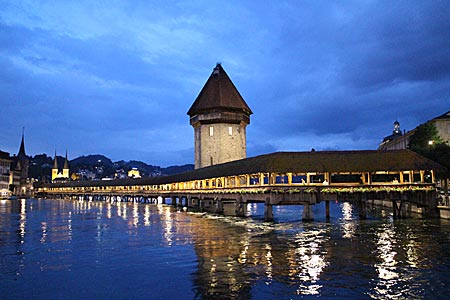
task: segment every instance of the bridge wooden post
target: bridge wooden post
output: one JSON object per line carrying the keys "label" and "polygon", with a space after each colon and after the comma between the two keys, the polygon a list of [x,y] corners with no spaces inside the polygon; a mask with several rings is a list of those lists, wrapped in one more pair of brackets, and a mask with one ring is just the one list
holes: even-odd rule
{"label": "bridge wooden post", "polygon": [[287,175],[288,181],[288,185],[292,185],[292,179],[293,175],[292,172],[288,172]]}
{"label": "bridge wooden post", "polygon": [[329,220],[330,218],[330,202],[331,201],[327,200],[325,202],[326,215],[326,219]]}
{"label": "bridge wooden post", "polygon": [[221,199],[219,197],[215,197],[214,200],[215,209],[214,213],[222,214],[223,212],[223,205]]}
{"label": "bridge wooden post", "polygon": [[264,185],[264,173],[259,173],[259,185],[262,186]]}
{"label": "bridge wooden post", "polygon": [[242,195],[239,197],[236,202],[236,206],[235,210],[236,212],[236,216],[240,217],[244,217],[245,216],[246,208],[246,203],[244,203]]}
{"label": "bridge wooden post", "polygon": [[264,213],[265,221],[273,221],[273,208],[271,203],[270,202],[270,197],[267,197],[265,201],[265,209]]}
{"label": "bridge wooden post", "polygon": [[302,220],[305,221],[310,221],[314,220],[312,209],[311,205],[309,203],[305,203],[303,206]]}
{"label": "bridge wooden post", "polygon": [[358,198],[359,212],[359,217],[361,220],[365,220],[367,217],[367,194],[365,193],[361,193]]}

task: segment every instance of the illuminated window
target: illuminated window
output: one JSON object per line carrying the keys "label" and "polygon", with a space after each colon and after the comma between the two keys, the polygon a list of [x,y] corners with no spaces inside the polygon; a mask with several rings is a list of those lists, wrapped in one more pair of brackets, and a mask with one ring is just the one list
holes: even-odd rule
{"label": "illuminated window", "polygon": [[212,136],[213,136],[214,132],[214,130],[213,126],[210,126],[209,129],[209,135]]}
{"label": "illuminated window", "polygon": [[229,136],[232,136],[233,132],[231,125],[229,128],[228,126],[228,132]]}

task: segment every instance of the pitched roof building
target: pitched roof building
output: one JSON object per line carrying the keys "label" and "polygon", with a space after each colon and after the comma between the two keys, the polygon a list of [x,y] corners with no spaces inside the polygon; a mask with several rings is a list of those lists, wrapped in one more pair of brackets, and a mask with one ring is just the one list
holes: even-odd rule
{"label": "pitched roof building", "polygon": [[[385,137],[378,147],[378,150],[390,150],[407,149],[409,146],[409,139],[414,133],[417,127],[416,128],[407,132],[403,133],[400,131],[396,131],[395,127],[392,135]],[[433,123],[435,126],[441,139],[448,144],[450,144],[450,111],[449,111],[441,115],[426,122],[427,123]],[[394,127],[397,125],[394,122]],[[398,130],[400,129],[398,123]]]}

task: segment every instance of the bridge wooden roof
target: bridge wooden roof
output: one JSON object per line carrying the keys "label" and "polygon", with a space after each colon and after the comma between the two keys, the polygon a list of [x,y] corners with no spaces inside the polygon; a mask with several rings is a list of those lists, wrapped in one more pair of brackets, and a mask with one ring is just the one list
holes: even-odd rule
{"label": "bridge wooden roof", "polygon": [[252,112],[227,74],[220,64],[217,64],[198,96],[187,113],[190,116],[213,110],[227,110],[242,111],[250,115]]}
{"label": "bridge wooden roof", "polygon": [[356,173],[363,172],[390,171],[427,170],[443,171],[444,167],[410,150],[394,150],[388,151],[369,150],[365,151],[327,151],[305,152],[278,152],[212,166],[170,176],[151,177],[136,179],[125,179],[105,181],[77,181],[53,184],[53,186],[88,186],[137,185],[154,185],[203,179],[238,175],[245,174],[268,173],[284,173],[291,172],[295,173],[318,172],[328,172],[335,173],[352,172]]}

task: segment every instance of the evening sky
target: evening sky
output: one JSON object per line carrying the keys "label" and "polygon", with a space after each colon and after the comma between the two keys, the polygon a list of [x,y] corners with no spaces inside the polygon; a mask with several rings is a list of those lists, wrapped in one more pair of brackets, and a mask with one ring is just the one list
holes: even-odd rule
{"label": "evening sky", "polygon": [[247,131],[247,156],[277,151],[376,149],[383,137],[392,133],[394,120],[399,120],[402,129],[409,130],[450,110],[450,1],[135,1],[0,1],[0,150],[17,153],[24,126],[27,155],[54,154],[55,149],[61,155],[68,151],[70,159],[87,154],[103,154],[114,160],[140,160],[160,166],[194,163],[193,132],[186,113],[210,75],[216,63],[220,62],[253,112]]}

